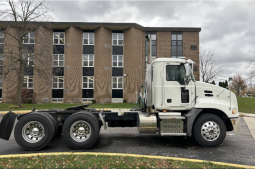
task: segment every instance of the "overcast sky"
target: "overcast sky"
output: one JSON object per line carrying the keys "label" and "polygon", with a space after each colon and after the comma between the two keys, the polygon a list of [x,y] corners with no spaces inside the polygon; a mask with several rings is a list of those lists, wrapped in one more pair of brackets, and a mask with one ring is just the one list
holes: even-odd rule
{"label": "overcast sky", "polygon": [[139,24],[143,26],[158,27],[201,27],[202,31],[200,33],[200,45],[214,52],[217,60],[223,67],[223,73],[220,79],[239,74],[247,78],[250,70],[246,69],[245,66],[249,57],[255,56],[255,1],[199,1],[126,1],[61,1],[51,1],[52,15],[53,21],[66,22],[64,21],[73,22],[130,22]]}

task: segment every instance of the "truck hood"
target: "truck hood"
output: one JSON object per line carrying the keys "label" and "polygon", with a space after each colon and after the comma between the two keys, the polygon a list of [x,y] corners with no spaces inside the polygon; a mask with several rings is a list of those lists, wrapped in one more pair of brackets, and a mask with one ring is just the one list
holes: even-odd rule
{"label": "truck hood", "polygon": [[230,110],[229,113],[230,116],[232,113],[233,108],[235,108],[237,111],[238,113],[238,107],[236,95],[232,92],[231,92],[227,89],[215,85],[197,81],[196,84],[196,97],[197,95],[196,105],[193,107],[205,108],[212,107],[213,104],[218,106],[214,108],[223,109],[226,111],[226,110]]}

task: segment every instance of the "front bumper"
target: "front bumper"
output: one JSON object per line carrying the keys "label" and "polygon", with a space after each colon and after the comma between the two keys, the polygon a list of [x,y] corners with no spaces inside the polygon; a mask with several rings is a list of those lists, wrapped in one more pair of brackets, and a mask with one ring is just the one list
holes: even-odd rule
{"label": "front bumper", "polygon": [[230,119],[233,127],[233,131],[236,132],[240,132],[241,131],[240,118],[241,117],[237,117],[237,118]]}

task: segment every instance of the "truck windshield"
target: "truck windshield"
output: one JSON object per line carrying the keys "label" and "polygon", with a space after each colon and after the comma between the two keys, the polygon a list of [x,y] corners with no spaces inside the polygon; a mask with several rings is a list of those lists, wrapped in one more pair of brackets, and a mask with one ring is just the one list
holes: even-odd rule
{"label": "truck windshield", "polygon": [[186,84],[184,83],[184,79],[186,75],[185,73],[185,69],[184,65],[167,65],[166,68],[166,81],[177,81],[182,85]]}

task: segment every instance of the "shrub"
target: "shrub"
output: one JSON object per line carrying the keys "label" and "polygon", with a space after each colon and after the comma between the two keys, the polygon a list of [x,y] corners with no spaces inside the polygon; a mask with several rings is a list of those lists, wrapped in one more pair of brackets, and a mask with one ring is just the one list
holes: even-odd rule
{"label": "shrub", "polygon": [[33,103],[33,99],[27,99],[26,103],[28,104],[32,104]]}
{"label": "shrub", "polygon": [[96,102],[96,100],[94,98],[92,101],[92,104],[95,104]]}
{"label": "shrub", "polygon": [[[33,91],[30,89],[23,89],[22,92],[22,102],[24,103],[28,103],[28,100],[32,98],[33,98]],[[31,104],[33,102],[32,100]]]}
{"label": "shrub", "polygon": [[123,103],[127,103],[127,99],[123,99]]}
{"label": "shrub", "polygon": [[13,104],[11,105],[7,108],[12,109],[17,109],[22,108],[16,105]]}

